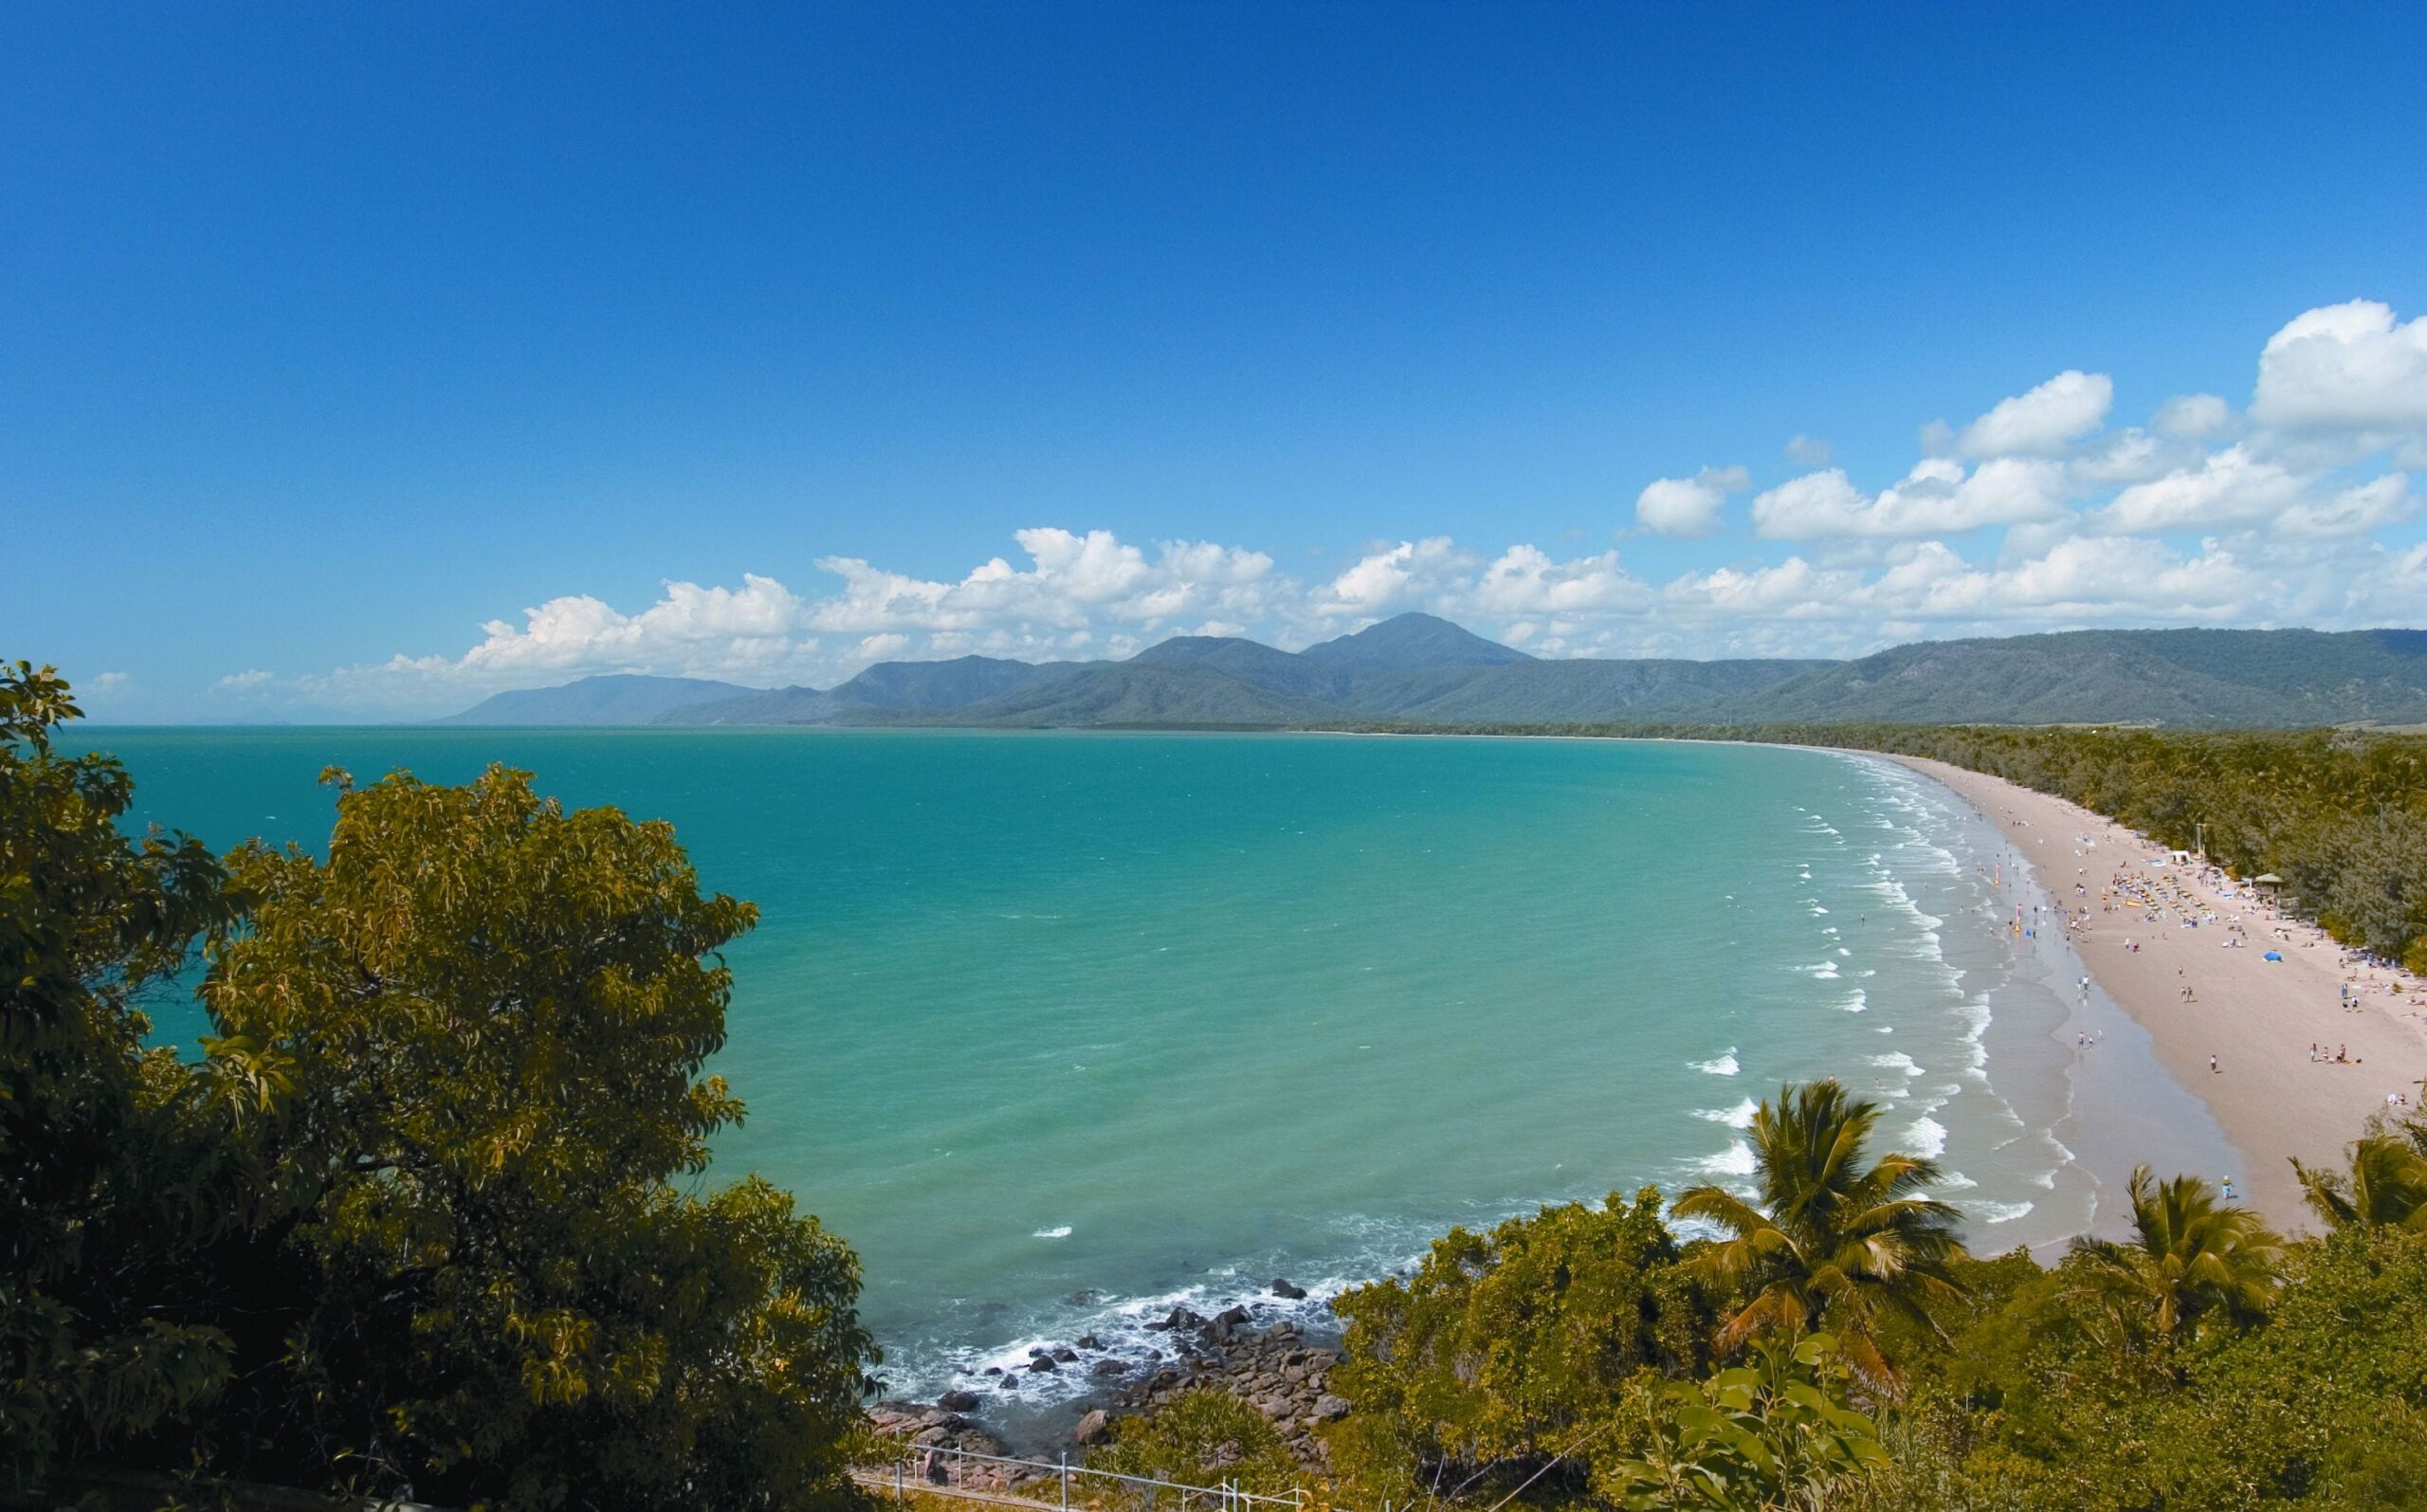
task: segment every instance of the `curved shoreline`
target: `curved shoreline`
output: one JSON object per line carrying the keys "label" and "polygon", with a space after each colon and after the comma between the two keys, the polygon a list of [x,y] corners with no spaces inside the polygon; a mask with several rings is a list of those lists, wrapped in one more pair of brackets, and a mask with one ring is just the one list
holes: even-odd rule
{"label": "curved shoreline", "polygon": [[[2020,1137],[2044,1137],[2062,1156],[2062,1165],[2042,1181],[2050,1196],[2009,1232],[2045,1261],[2082,1233],[2119,1234],[2130,1222],[2125,1194],[2130,1169],[2139,1161],[2216,1180],[2239,1174],[2250,1164],[2204,1103],[2167,1070],[2144,1028],[2093,980],[2069,932],[2055,925],[2056,894],[2051,880],[1976,798],[1929,773],[1880,754],[1799,747],[1896,770],[1933,788],[1946,805],[1980,883],[1984,902],[1967,935],[1970,949],[1989,951],[1999,977],[1984,996],[1995,1086],[2010,1106],[2034,1113]],[[1978,1253],[1992,1253],[1994,1235],[1977,1228],[1968,1236]]]}
{"label": "curved shoreline", "polygon": [[[2311,1227],[2289,1157],[2339,1168],[2343,1150],[2394,1092],[2406,1092],[2415,1107],[2427,1067],[2427,987],[2401,972],[2359,964],[2345,947],[2207,869],[2147,865],[2164,849],[2118,823],[2057,797],[1930,758],[1861,752],[1902,766],[1946,787],[1998,828],[2051,894],[2064,884],[2050,869],[2072,861],[2089,925],[2065,940],[2104,997],[2145,1032],[2168,1079],[2204,1106],[2245,1161],[2241,1170],[2198,1174],[2231,1176],[2247,1203],[2288,1232]],[[2099,893],[2116,873],[2169,880],[2186,901],[2152,923],[2143,910],[2103,911]],[[2166,1174],[2156,1155],[2095,1148],[2112,1138],[2090,1125],[2074,1150],[2111,1189],[2109,1168],[2145,1157]],[[2351,1053],[2349,1064],[2311,1062],[2311,1042]],[[2227,947],[2236,922],[2247,944]],[[2183,913],[2202,921],[2185,928]]]}

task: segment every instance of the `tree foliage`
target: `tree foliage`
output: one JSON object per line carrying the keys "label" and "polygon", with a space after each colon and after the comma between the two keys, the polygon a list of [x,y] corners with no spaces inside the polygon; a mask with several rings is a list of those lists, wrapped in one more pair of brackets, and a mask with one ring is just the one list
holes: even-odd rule
{"label": "tree foliage", "polygon": [[1718,1512],[1771,1512],[1810,1506],[1885,1467],[1889,1461],[1873,1420],[1846,1405],[1844,1370],[1833,1337],[1818,1332],[1795,1342],[1767,1338],[1757,1345],[1748,1363],[1717,1372],[1700,1382],[1642,1382],[1632,1393],[1632,1407],[1647,1420],[1642,1452],[1614,1462],[1597,1479],[1597,1487],[1619,1506],[1637,1512],[1705,1507]]}
{"label": "tree foliage", "polygon": [[2427,1120],[2413,1118],[2387,1126],[2377,1123],[2348,1149],[2348,1175],[2306,1166],[2296,1158],[2291,1161],[2312,1209],[2331,1227],[2385,1225],[2427,1233]]}
{"label": "tree foliage", "polygon": [[1215,1388],[1195,1388],[1178,1393],[1149,1415],[1127,1416],[1113,1421],[1109,1441],[1087,1454],[1087,1467],[1151,1480],[1159,1479],[1200,1486],[1226,1485],[1258,1495],[1286,1496],[1304,1480],[1277,1428],[1250,1404],[1232,1393]]}
{"label": "tree foliage", "polygon": [[[856,1320],[857,1259],[781,1192],[755,1178],[697,1195],[712,1136],[742,1108],[704,1063],[722,1044],[730,976],[716,953],[755,920],[749,904],[705,893],[669,829],[601,809],[570,813],[501,767],[460,789],[399,774],[341,795],[326,859],[250,844],[216,865],[189,841],[118,839],[128,786],[113,763],[51,756],[45,732],[74,712],[56,683],[23,669],[7,689],[13,748],[0,757],[0,801],[8,805],[8,1073],[1,1187],[16,1253],[5,1303],[11,1468],[30,1481],[55,1452],[363,1493],[517,1507],[818,1506],[853,1501],[837,1447],[854,1425],[872,1343]],[[146,1051],[131,993],[176,967],[198,934],[210,940],[201,993],[215,1029],[198,1065]]]}
{"label": "tree foliage", "polygon": [[1342,1357],[1328,1380],[1356,1409],[1328,1437],[1335,1466],[1375,1499],[1405,1500],[1422,1485],[1453,1484],[1496,1465],[1536,1463],[1592,1437],[1612,1420],[1624,1385],[1642,1370],[1693,1375],[1708,1362],[1714,1310],[1661,1216],[1660,1194],[1649,1187],[1629,1201],[1615,1193],[1597,1210],[1578,1203],[1546,1208],[1479,1235],[1460,1228],[1435,1241],[1412,1279],[1377,1282],[1343,1294],[1334,1304],[1347,1323]]}
{"label": "tree foliage", "polygon": [[2023,1259],[1965,1267],[1981,1307],[1945,1354],[1916,1358],[1911,1403],[1888,1437],[1898,1462],[1874,1505],[2036,1512],[2153,1512],[2185,1506],[2239,1510],[2289,1503],[2355,1510],[2417,1505],[2427,1469],[2427,1357],[2417,1347],[2427,1323],[2427,1237],[2383,1229],[2356,1228],[2288,1247],[2284,1279],[2265,1318],[2216,1314],[2199,1334],[2165,1335],[2145,1304],[2118,1312],[2114,1295],[2099,1284],[2097,1258],[2076,1252],[2046,1273]]}
{"label": "tree foliage", "polygon": [[21,1485],[39,1478],[56,1455],[87,1453],[171,1420],[220,1389],[230,1375],[228,1339],[218,1328],[154,1307],[150,1281],[174,1247],[202,1241],[218,1230],[195,1092],[202,1084],[163,1052],[145,1053],[138,995],[180,968],[196,939],[228,924],[231,909],[218,864],[192,838],[153,833],[131,843],[119,828],[131,804],[132,782],[115,760],[57,754],[50,735],[80,713],[53,668],[0,667],[0,1472]]}
{"label": "tree foliage", "polygon": [[2242,1323],[2264,1315],[2273,1297],[2282,1267],[2282,1240],[2248,1209],[2224,1204],[2206,1181],[2183,1175],[2160,1183],[2144,1164],[2134,1169],[2128,1186],[2134,1235],[2129,1242],[2086,1241],[2079,1246],[2086,1274],[2093,1284],[2121,1290],[2144,1302],[2158,1333],[2170,1338],[2198,1330],[2216,1318]]}
{"label": "tree foliage", "polygon": [[1760,1196],[1758,1206],[1719,1186],[1700,1185],[1679,1194],[1676,1214],[1718,1225],[1728,1236],[1705,1251],[1700,1261],[1720,1287],[1745,1298],[1721,1330],[1717,1343],[1730,1353],[1765,1331],[1793,1337],[1826,1326],[1856,1373],[1872,1387],[1890,1390],[1898,1377],[1878,1343],[1881,1314],[1890,1312],[1933,1330],[1927,1303],[1961,1300],[1961,1289],[1949,1276],[1949,1263],[1962,1256],[1957,1210],[1925,1194],[1942,1177],[1934,1160],[1891,1152],[1866,1165],[1867,1147],[1881,1112],[1876,1104],[1851,1097],[1834,1080],[1781,1087],[1777,1100],[1761,1104],[1748,1130]]}

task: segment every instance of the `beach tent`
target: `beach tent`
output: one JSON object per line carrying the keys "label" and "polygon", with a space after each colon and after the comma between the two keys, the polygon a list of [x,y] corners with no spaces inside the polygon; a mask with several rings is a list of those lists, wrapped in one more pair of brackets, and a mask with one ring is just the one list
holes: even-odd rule
{"label": "beach tent", "polygon": [[2254,884],[2268,885],[2280,885],[2282,879],[2275,874],[2268,873],[2253,878]]}
{"label": "beach tent", "polygon": [[2280,953],[2272,950],[2264,953],[2264,960],[2281,962],[2283,958]]}

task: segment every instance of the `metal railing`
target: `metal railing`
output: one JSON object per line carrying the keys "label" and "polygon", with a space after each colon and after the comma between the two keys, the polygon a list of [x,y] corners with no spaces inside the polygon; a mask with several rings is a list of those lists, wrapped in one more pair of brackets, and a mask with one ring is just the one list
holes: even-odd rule
{"label": "metal railing", "polygon": [[[1145,1512],[1306,1512],[1306,1496],[1302,1488],[1282,1496],[1250,1492],[1230,1482],[1207,1487],[1070,1465],[1067,1453],[1052,1463],[986,1454],[965,1449],[903,1443],[903,1452],[886,1466],[863,1466],[863,1484],[888,1476],[897,1501],[905,1501],[911,1491],[1064,1509],[1117,1506]],[[1031,1483],[1050,1480],[1058,1496],[1051,1498],[1016,1494],[1013,1489],[1014,1479]]]}

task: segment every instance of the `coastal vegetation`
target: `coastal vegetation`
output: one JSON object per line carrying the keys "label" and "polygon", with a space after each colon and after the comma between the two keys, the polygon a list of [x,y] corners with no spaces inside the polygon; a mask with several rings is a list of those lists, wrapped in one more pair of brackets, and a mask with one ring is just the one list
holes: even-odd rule
{"label": "coastal vegetation", "polygon": [[[9,1487],[69,1485],[91,1464],[159,1471],[192,1495],[231,1478],[368,1496],[521,1507],[818,1506],[851,1501],[842,1452],[876,1351],[856,1320],[857,1259],[779,1190],[752,1178],[702,1193],[709,1137],[743,1109],[703,1062],[721,1045],[730,978],[716,953],[755,920],[749,904],[703,892],[669,829],[602,809],[568,813],[503,768],[457,789],[395,774],[360,789],[338,773],[338,820],[324,858],[248,845],[220,861],[179,835],[124,836],[132,785],[114,760],[58,754],[51,738],[79,713],[64,682],[21,663],[0,675],[0,1476]],[[146,1045],[145,992],[194,982],[214,1028],[192,1061]]]}
{"label": "coastal vegetation", "polygon": [[1763,1335],[1799,1336],[1823,1327],[1835,1336],[1833,1346],[1866,1383],[1892,1394],[1901,1383],[1877,1340],[1883,1315],[1892,1313],[1935,1330],[1926,1303],[1961,1302],[1964,1291],[1949,1275],[1950,1263],[1962,1254],[1957,1210],[1928,1194],[1943,1178],[1935,1160],[1892,1152],[1862,1164],[1881,1109],[1851,1097],[1834,1081],[1789,1089],[1757,1110],[1747,1130],[1758,1175],[1757,1203],[1718,1185],[1697,1185],[1677,1196],[1674,1213],[1722,1230],[1703,1258],[1706,1271],[1745,1303],[1724,1320],[1715,1341],[1730,1353]]}
{"label": "coastal vegetation", "polygon": [[[1817,1270],[1785,1243],[1799,1193],[1874,1186],[1882,1170],[1919,1177],[1905,1157],[1865,1162],[1866,1106],[1826,1084],[1784,1088],[1761,1112],[1773,1136],[1756,1141],[1756,1184],[1771,1211],[1741,1236],[1686,1238],[1667,1225],[1658,1193],[1546,1209],[1479,1236],[1458,1230],[1437,1241],[1414,1276],[1357,1288],[1336,1304],[1348,1324],[1344,1357],[1330,1379],[1353,1410],[1326,1431],[1336,1493],[1360,1505],[1430,1497],[1489,1508],[1512,1494],[1534,1506],[1917,1508],[2126,1512],[2293,1504],[2355,1509],[2415,1505],[2427,1464],[2427,1236],[2407,1216],[2349,1202],[2359,1171],[2327,1183],[2347,1193],[2325,1235],[2287,1242],[2195,1177],[2134,1177],[2130,1240],[2079,1243],[2047,1267],[2023,1252],[1980,1259],[1933,1236],[1930,1281],[1906,1280],[1885,1255],[1872,1350],[1894,1375],[1853,1369],[1824,1308],[1797,1314],[1796,1280]],[[2384,1142],[2427,1149],[2427,1124],[2414,1120],[2374,1130],[2352,1149],[2355,1169],[2378,1162]],[[1841,1135],[1841,1159],[1815,1162],[1809,1130]],[[1862,1173],[1816,1182],[1814,1170]]]}

